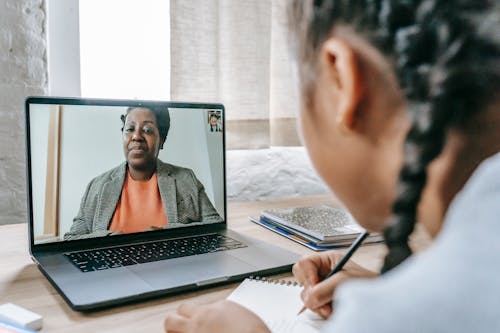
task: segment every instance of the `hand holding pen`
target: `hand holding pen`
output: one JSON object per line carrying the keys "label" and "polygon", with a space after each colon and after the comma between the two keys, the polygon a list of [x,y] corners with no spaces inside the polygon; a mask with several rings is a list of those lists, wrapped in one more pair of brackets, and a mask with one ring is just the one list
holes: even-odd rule
{"label": "hand holding pen", "polygon": [[336,251],[329,251],[316,254],[301,259],[293,268],[294,275],[300,283],[304,285],[304,290],[302,294],[302,299],[304,303],[304,307],[300,312],[308,308],[325,318],[329,316],[332,310],[331,303],[335,288],[342,282],[351,278],[369,278],[377,276],[377,273],[373,272],[362,267],[349,260],[352,255],[369,234],[366,232],[359,236],[343,256]]}

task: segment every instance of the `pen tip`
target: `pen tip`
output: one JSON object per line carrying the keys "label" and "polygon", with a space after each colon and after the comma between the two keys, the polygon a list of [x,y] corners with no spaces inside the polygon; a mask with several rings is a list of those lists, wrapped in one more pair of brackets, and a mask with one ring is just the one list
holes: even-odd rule
{"label": "pen tip", "polygon": [[304,312],[306,309],[306,308],[304,305],[301,310],[298,312],[297,316]]}

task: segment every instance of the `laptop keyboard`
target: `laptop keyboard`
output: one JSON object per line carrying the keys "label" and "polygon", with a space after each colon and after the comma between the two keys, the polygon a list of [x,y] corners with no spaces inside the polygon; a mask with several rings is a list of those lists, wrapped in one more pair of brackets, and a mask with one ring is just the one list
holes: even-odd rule
{"label": "laptop keyboard", "polygon": [[209,235],[158,241],[138,244],[92,250],[67,253],[65,255],[73,264],[83,272],[88,272],[132,265],[199,254],[215,252],[245,247],[245,245],[231,238],[218,234],[209,234]]}

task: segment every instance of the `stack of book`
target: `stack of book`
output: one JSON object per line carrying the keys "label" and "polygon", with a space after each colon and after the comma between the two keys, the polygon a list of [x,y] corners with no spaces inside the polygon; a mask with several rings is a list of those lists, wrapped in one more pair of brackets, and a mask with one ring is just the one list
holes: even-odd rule
{"label": "stack of book", "polygon": [[[336,248],[350,246],[352,242],[365,230],[359,226],[351,215],[343,209],[323,205],[322,206],[304,207],[271,209],[262,211],[259,218],[254,217],[250,217],[251,221],[299,243],[307,247],[316,251],[321,251]],[[381,242],[383,239],[381,235],[374,233],[367,238],[364,243],[368,243]]]}

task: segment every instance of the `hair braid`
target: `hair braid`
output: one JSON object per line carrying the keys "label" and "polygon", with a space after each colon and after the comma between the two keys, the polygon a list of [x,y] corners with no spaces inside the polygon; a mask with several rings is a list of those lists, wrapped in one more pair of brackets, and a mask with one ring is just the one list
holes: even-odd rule
{"label": "hair braid", "polygon": [[[389,251],[385,259],[382,272],[389,271],[412,254],[408,244],[408,238],[414,228],[417,208],[426,180],[427,165],[441,153],[445,142],[448,128],[461,125],[469,112],[481,109],[485,100],[489,89],[483,85],[484,69],[473,73],[466,68],[478,61],[469,57],[468,50],[481,48],[485,43],[474,35],[474,28],[452,8],[453,3],[442,1],[424,1],[418,6],[415,24],[401,29],[397,33],[394,48],[399,80],[408,98],[416,103],[410,110],[413,116],[412,125],[405,142],[404,162],[398,181],[398,192],[392,209],[393,213],[384,231],[384,235]],[[498,88],[498,72],[491,82],[496,82]],[[472,99],[465,96],[473,96]]]}
{"label": "hair braid", "polygon": [[480,35],[474,17],[487,11],[491,5],[487,0],[470,1],[454,0],[315,0],[311,11],[306,4],[299,0],[294,3],[291,14],[292,26],[299,38],[298,53],[303,62],[313,62],[321,44],[329,35],[335,25],[343,24],[348,25],[363,36],[393,61],[398,80],[410,103],[409,111],[412,125],[405,141],[403,165],[399,175],[396,198],[393,204],[391,216],[384,231],[384,235],[389,252],[386,256],[382,272],[390,270],[412,254],[407,241],[415,226],[417,208],[427,177],[427,167],[441,152],[445,144],[447,130],[451,127],[461,127],[473,111],[480,111],[498,91],[500,80],[498,61],[500,53],[498,42]]}

